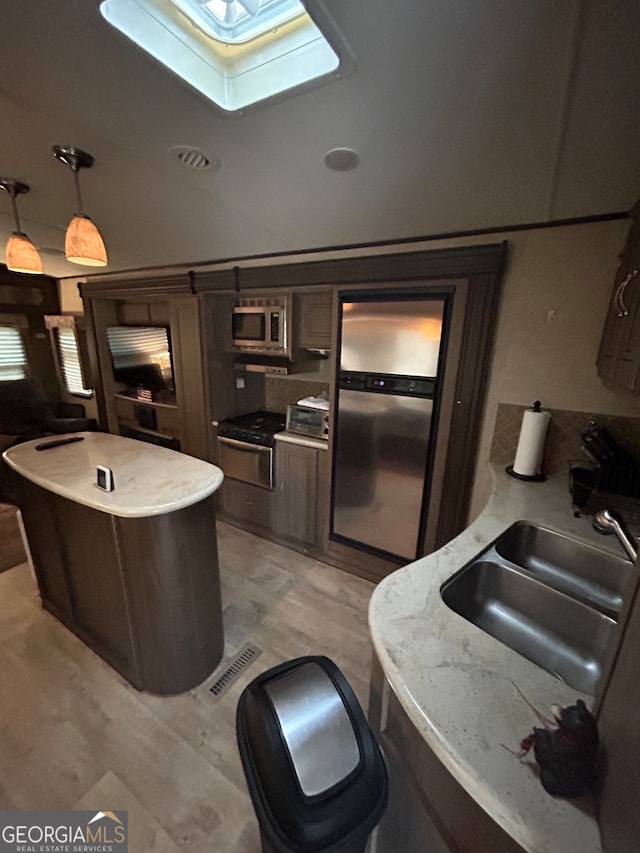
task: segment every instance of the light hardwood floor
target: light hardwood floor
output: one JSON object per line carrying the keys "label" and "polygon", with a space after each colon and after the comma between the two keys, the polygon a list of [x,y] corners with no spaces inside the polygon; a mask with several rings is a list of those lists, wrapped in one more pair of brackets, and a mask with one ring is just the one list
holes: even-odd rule
{"label": "light hardwood floor", "polygon": [[[225,632],[225,659],[215,673],[196,689],[174,698],[139,693],[41,607],[34,580],[26,563],[0,574],[0,809],[127,809],[131,853],[258,853],[261,849],[258,829],[244,779],[235,741],[235,709],[241,691],[257,674],[278,663],[305,654],[326,654],[342,669],[366,710],[371,653],[366,613],[373,584],[225,524],[218,524]],[[263,650],[225,694],[215,699],[208,689],[227,662],[248,641]]]}

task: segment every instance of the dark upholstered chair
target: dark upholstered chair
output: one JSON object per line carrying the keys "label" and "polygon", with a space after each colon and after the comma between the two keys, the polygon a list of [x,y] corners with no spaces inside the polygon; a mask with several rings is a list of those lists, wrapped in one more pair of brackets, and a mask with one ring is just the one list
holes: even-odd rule
{"label": "dark upholstered chair", "polygon": [[[98,429],[95,419],[84,417],[84,406],[76,405],[60,404],[55,411],[46,399],[40,383],[35,379],[28,379],[0,381],[0,453],[12,445],[31,439],[50,435]],[[2,463],[0,467],[0,500],[7,502],[14,502],[15,492],[12,473],[6,464]],[[67,417],[63,415],[82,415]]]}

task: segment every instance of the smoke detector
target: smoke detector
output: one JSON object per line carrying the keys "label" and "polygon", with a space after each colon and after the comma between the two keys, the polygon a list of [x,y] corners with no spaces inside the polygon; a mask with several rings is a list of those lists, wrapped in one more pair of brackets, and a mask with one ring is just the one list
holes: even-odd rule
{"label": "smoke detector", "polygon": [[360,157],[358,153],[351,149],[343,147],[338,147],[328,151],[324,157],[324,162],[327,168],[336,171],[349,171],[355,169],[360,163]]}

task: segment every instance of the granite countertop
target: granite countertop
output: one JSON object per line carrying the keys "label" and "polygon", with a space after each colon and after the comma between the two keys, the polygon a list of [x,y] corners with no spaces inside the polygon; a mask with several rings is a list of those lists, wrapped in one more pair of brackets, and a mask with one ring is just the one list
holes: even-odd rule
{"label": "granite countertop", "polygon": [[590,801],[553,798],[545,792],[539,780],[533,750],[521,761],[504,747],[517,752],[521,741],[539,722],[518,691],[537,709],[549,717],[551,704],[569,705],[583,697],[590,708],[594,700],[555,678],[446,607],[440,595],[440,586],[516,520],[529,520],[576,537],[623,556],[617,542],[593,532],[589,517],[574,518],[567,478],[558,476],[540,484],[517,481],[493,466],[494,486],[486,508],[471,526],[443,548],[392,573],[374,591],[369,610],[369,623],[374,647],[388,681],[413,724],[435,754],[467,792],[523,849],[532,853],[601,853],[599,831]]}
{"label": "granite countertop", "polygon": [[[178,452],[140,441],[100,432],[82,432],[69,435],[45,437],[15,445],[3,453],[4,460],[21,475],[40,486],[66,498],[112,515],[123,517],[145,517],[175,511],[196,503],[216,491],[223,481],[223,472],[212,464]],[[115,486],[113,492],[105,492],[96,485],[96,465],[106,466],[112,470]],[[84,440],[38,451],[35,446],[58,439],[82,436]]]}

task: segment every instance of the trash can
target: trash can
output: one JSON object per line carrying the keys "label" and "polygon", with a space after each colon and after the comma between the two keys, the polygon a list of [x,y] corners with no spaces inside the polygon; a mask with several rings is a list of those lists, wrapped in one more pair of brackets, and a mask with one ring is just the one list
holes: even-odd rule
{"label": "trash can", "polygon": [[386,768],[378,745],[349,683],[336,665],[325,656],[306,656],[283,663],[261,674],[245,688],[238,702],[236,722],[238,746],[249,791],[259,823],[264,853],[292,853],[296,851],[331,853],[362,853],[372,830],[381,818],[387,803],[388,789]]}

